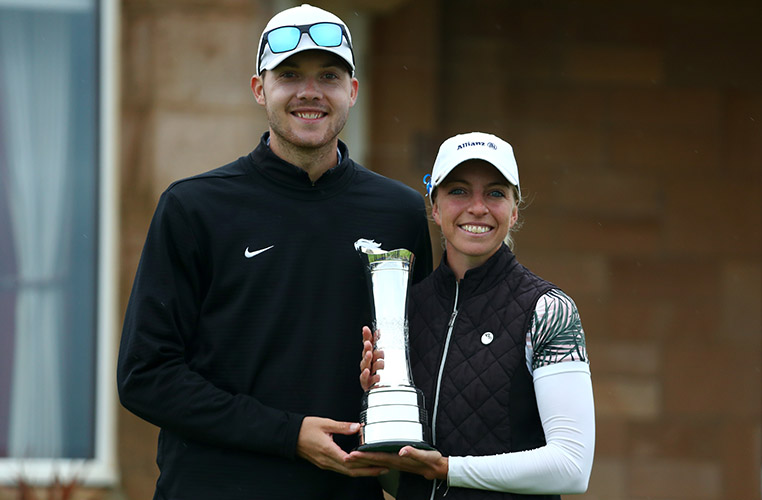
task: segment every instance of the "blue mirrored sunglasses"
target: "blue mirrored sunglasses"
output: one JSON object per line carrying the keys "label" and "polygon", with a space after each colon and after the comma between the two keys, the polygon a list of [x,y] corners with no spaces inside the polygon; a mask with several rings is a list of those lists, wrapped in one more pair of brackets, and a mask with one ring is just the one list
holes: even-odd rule
{"label": "blue mirrored sunglasses", "polygon": [[346,38],[350,51],[352,50],[350,41],[343,26],[336,23],[324,22],[314,24],[295,26],[285,26],[276,28],[267,32],[263,36],[263,42],[259,54],[258,61],[261,62],[261,58],[264,52],[265,44],[269,45],[270,49],[273,53],[281,53],[293,50],[298,46],[303,33],[307,33],[315,44],[320,47],[339,47],[342,43],[342,38]]}
{"label": "blue mirrored sunglasses", "polygon": [[281,53],[293,50],[297,47],[303,33],[308,33],[311,38],[316,45],[322,47],[336,47],[341,45],[343,36],[345,36],[344,28],[340,24],[325,22],[315,24],[296,26],[285,26],[273,29],[264,35],[273,53]]}

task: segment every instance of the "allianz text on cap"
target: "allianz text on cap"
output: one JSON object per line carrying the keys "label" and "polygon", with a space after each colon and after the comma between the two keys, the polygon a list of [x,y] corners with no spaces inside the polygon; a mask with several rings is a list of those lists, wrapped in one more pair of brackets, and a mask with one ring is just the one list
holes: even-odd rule
{"label": "allianz text on cap", "polygon": [[258,45],[256,74],[261,75],[262,71],[271,70],[276,67],[287,58],[302,51],[315,49],[327,51],[337,55],[345,61],[353,74],[355,67],[351,36],[348,28],[342,20],[328,11],[306,4],[291,8],[278,13],[269,21],[262,34]]}
{"label": "allianz text on cap", "polygon": [[434,188],[440,184],[455,167],[468,160],[478,159],[483,160],[491,164],[512,184],[516,186],[520,194],[518,169],[511,145],[494,135],[480,132],[473,132],[454,136],[443,142],[439,149],[433,168],[430,180],[427,184],[427,194],[431,194]]}

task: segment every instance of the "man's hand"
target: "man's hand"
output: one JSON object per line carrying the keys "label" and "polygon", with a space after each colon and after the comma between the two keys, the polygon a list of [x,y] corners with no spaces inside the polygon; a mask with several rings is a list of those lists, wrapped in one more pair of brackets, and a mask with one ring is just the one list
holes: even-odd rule
{"label": "man's hand", "polygon": [[446,480],[449,468],[448,458],[442,456],[437,450],[422,450],[409,446],[404,446],[398,454],[383,452],[364,452],[354,451],[349,454],[347,463],[362,467],[374,466],[379,467],[404,471],[420,475],[429,480],[433,479]]}
{"label": "man's hand", "polygon": [[360,382],[364,391],[368,391],[372,386],[380,381],[380,377],[377,373],[377,371],[384,368],[384,352],[379,350],[373,351],[373,343],[378,340],[377,333],[375,339],[370,329],[367,326],[362,329],[363,339],[363,346],[362,357],[360,365]]}
{"label": "man's hand", "polygon": [[352,463],[345,463],[349,455],[334,442],[332,434],[340,434],[349,435],[357,433],[361,427],[358,423],[340,422],[325,418],[307,416],[303,419],[297,442],[297,455],[309,461],[322,469],[330,470],[351,476],[378,476],[389,471],[385,468],[356,462]]}

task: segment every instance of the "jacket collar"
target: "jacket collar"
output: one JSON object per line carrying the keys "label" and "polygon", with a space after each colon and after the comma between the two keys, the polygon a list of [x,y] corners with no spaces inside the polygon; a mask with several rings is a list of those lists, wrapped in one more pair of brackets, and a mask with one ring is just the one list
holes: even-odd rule
{"label": "jacket collar", "polygon": [[264,176],[278,185],[289,190],[295,190],[310,192],[319,191],[324,193],[344,186],[351,178],[353,161],[349,157],[348,147],[342,142],[338,141],[338,150],[340,161],[337,165],[327,171],[313,183],[306,171],[278,157],[269,147],[269,132],[265,132],[261,137],[259,145],[249,156],[255,169]]}

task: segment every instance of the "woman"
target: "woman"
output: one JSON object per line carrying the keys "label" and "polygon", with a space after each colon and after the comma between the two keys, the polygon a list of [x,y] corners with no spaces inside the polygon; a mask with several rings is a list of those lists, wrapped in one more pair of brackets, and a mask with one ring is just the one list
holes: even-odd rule
{"label": "woman", "polygon": [[[453,500],[477,498],[532,498],[557,499],[560,494],[586,492],[593,461],[594,437],[594,410],[591,379],[583,332],[575,303],[554,285],[536,276],[517,262],[512,250],[511,231],[516,228],[521,200],[518,171],[511,146],[494,135],[471,133],[453,137],[442,143],[427,186],[433,217],[445,238],[445,254],[439,267],[426,279],[411,289],[409,300],[410,359],[416,386],[424,392],[431,421],[434,452],[406,446],[397,453],[351,452],[349,461],[357,465],[375,465],[406,472],[400,477],[397,500],[447,497]],[[366,391],[380,379],[374,371],[383,367],[383,352],[372,353],[371,330],[365,327],[360,380]]]}

